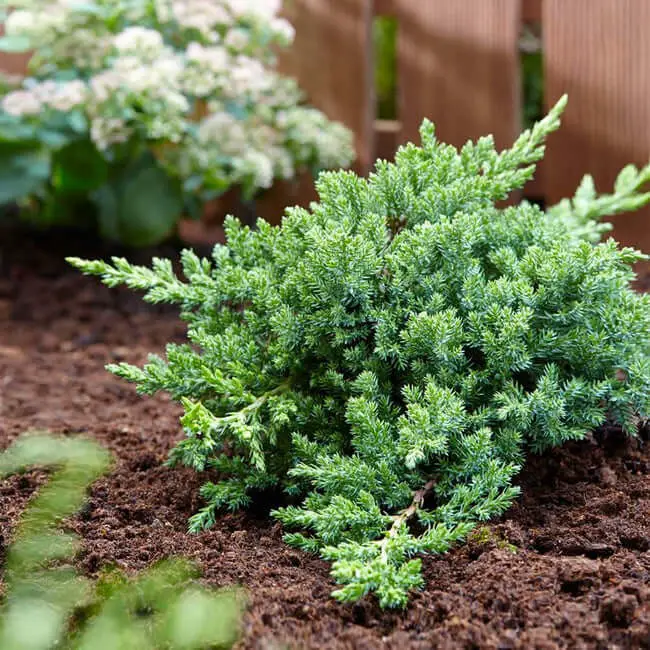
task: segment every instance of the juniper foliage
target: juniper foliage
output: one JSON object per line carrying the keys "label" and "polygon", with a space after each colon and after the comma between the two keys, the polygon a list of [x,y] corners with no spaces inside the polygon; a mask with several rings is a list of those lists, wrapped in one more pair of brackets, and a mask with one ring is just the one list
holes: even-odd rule
{"label": "juniper foliage", "polygon": [[179,304],[188,326],[188,344],[167,346],[166,360],[153,355],[143,369],[125,364],[108,366],[112,372],[137,384],[141,393],[167,391],[184,405],[184,437],[170,459],[218,477],[201,489],[207,506],[191,519],[192,531],[210,527],[221,508],[240,509],[266,488],[283,488],[290,504],[271,513],[285,525],[287,543],[331,560],[339,600],[354,601],[373,591],[383,607],[404,607],[410,591],[423,585],[420,555],[445,551],[478,524],[503,513],[519,492],[513,481],[528,454],[580,438],[609,419],[631,432],[650,408],[650,299],[631,290],[632,264],[644,256],[611,240],[595,244],[608,226],[599,222],[601,216],[637,208],[650,199],[641,189],[650,172],[629,167],[620,174],[613,195],[597,196],[588,177],[573,198],[545,212],[527,203],[500,209],[494,205],[531,178],[548,134],[558,128],[565,97],[548,116],[520,136],[511,149],[497,154],[490,136],[457,150],[436,140],[433,124],[425,121],[421,129],[422,145],[401,147],[394,163],[379,161],[367,180],[348,172],[322,173],[318,182],[320,201],[307,209],[289,208],[279,229],[260,221],[252,231],[231,217],[225,225],[229,244],[216,246],[211,259],[200,259],[191,251],[182,252],[183,281],[176,276],[169,260],[155,259],[150,269],[114,257],[112,263],[71,259],[71,264],[111,286],[124,285],[145,292],[145,300]]}

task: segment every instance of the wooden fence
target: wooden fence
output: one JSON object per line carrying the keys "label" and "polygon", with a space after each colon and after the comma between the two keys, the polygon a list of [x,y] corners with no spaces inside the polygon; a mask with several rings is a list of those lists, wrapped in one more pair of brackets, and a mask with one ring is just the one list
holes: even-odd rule
{"label": "wooden fence", "polygon": [[[526,193],[553,203],[573,193],[583,174],[593,173],[599,191],[610,190],[617,172],[629,162],[644,166],[650,159],[650,0],[373,0],[288,0],[288,13],[298,32],[295,47],[283,63],[284,70],[297,76],[314,104],[355,131],[360,171],[367,171],[377,156],[390,157],[398,144],[418,138],[417,130],[424,116],[435,122],[440,139],[457,146],[491,132],[500,148],[510,145],[522,128],[522,93],[520,38],[525,24],[541,24],[541,42],[544,65],[544,102],[547,109],[565,92],[570,96],[561,131],[551,137],[544,163]],[[397,120],[389,122],[376,121],[373,73],[372,18],[382,15],[393,16],[397,22]],[[616,235],[620,242],[650,251],[650,209],[616,219]]]}
{"label": "wooden fence", "polygon": [[[435,121],[440,139],[458,146],[485,134],[492,133],[499,148],[510,145],[522,127],[522,92],[520,38],[525,24],[540,23],[544,70],[544,101],[547,108],[565,92],[570,96],[561,131],[552,136],[543,165],[526,193],[553,203],[573,193],[583,173],[592,173],[601,192],[611,188],[617,171],[630,161],[641,166],[650,160],[650,11],[650,0],[285,0],[286,13],[298,31],[294,47],[281,58],[282,71],[297,77],[311,102],[355,131],[358,171],[366,173],[377,156],[390,157],[401,142],[418,139],[417,128],[425,116]],[[375,16],[393,16],[397,23],[397,120],[376,121],[372,27]],[[258,204],[260,213],[276,221],[285,204],[305,203],[315,195],[309,181],[280,187]],[[620,241],[650,251],[649,210],[616,219],[616,235]]]}

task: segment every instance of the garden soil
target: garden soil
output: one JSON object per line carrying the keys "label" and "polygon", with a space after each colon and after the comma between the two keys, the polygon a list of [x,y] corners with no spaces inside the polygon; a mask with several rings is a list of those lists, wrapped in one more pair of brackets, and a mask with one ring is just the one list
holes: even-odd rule
{"label": "garden soil", "polygon": [[[650,448],[644,434],[632,441],[616,430],[598,431],[586,441],[532,459],[521,476],[522,496],[501,520],[478,532],[469,543],[444,556],[424,559],[426,589],[415,595],[403,613],[383,613],[370,598],[356,605],[340,605],[328,597],[333,587],[326,563],[283,545],[281,527],[266,518],[268,503],[249,513],[223,515],[212,530],[195,536],[186,533],[188,517],[202,505],[198,490],[203,478],[188,470],[163,467],[168,452],[180,437],[179,407],[166,396],[140,397],[132,386],[106,373],[103,364],[113,361],[143,362],[149,352],[161,352],[167,341],[182,341],[184,330],[172,310],[147,306],[133,293],[110,289],[65,267],[64,254],[103,255],[70,235],[61,239],[0,233],[0,239],[0,447],[4,448],[24,431],[35,429],[90,436],[112,451],[116,461],[110,474],[92,487],[87,506],[69,525],[83,540],[77,563],[80,570],[93,577],[111,563],[133,573],[168,555],[183,555],[198,561],[207,584],[245,586],[250,594],[241,648],[263,650],[285,648],[422,650],[432,648],[650,648]],[[11,539],[12,528],[30,496],[46,478],[44,472],[34,471],[0,482],[0,528],[2,552]]]}

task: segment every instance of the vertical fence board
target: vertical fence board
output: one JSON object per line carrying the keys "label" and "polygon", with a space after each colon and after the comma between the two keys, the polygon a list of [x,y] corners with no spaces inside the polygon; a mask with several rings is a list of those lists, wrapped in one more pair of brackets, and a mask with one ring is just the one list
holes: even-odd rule
{"label": "vertical fence board", "polygon": [[390,16],[395,16],[396,0],[374,0],[373,5],[374,15]]}
{"label": "vertical fence board", "polygon": [[522,0],[523,3],[522,8],[522,18],[524,22],[536,22],[541,21],[542,15],[543,0]]}
{"label": "vertical fence board", "polygon": [[518,133],[521,120],[518,45],[521,16],[520,0],[432,0],[423,1],[396,0],[398,8],[399,34],[398,38],[400,117],[403,126],[401,141],[419,141],[418,129],[423,117],[435,122],[440,139],[456,146],[493,132],[498,148],[509,146]]}
{"label": "vertical fence board", "polygon": [[3,53],[0,56],[0,71],[12,75],[20,75],[24,74],[29,60],[29,56],[21,54],[9,54]]}
{"label": "vertical fence board", "polygon": [[280,58],[280,68],[283,73],[295,77],[306,93],[309,102],[326,113],[330,119],[341,121],[354,132],[358,157],[357,165],[360,171],[365,171],[371,162],[374,112],[374,86],[372,64],[372,0],[291,0],[286,2],[285,14],[296,29],[296,38],[292,48]]}
{"label": "vertical fence board", "polygon": [[[21,75],[25,74],[30,55],[28,54],[12,54],[2,52],[4,53],[0,53],[0,71],[12,75]],[[0,36],[4,35],[4,25],[0,23]]]}
{"label": "vertical fence board", "polygon": [[[372,62],[372,0],[285,0],[284,14],[296,28],[296,38],[292,48],[280,56],[280,71],[295,78],[305,92],[308,102],[324,112],[330,119],[340,121],[354,132],[357,155],[356,172],[365,173],[373,159],[374,92]],[[316,196],[310,179],[301,179],[296,183],[280,183],[257,203],[259,215],[277,224],[286,205],[306,205]]]}
{"label": "vertical fence board", "polygon": [[[640,0],[545,0],[543,5],[545,68],[547,101],[550,105],[566,92],[570,96],[561,131],[552,137],[549,143],[546,168],[547,198],[552,204],[565,196],[572,195],[583,174],[592,173],[599,191],[610,191],[617,172],[628,162],[644,165],[650,157],[650,79],[646,62],[650,59],[650,40],[647,33],[650,22],[650,1]],[[650,210],[643,210],[635,214],[615,218],[615,236],[623,243],[650,251]]]}

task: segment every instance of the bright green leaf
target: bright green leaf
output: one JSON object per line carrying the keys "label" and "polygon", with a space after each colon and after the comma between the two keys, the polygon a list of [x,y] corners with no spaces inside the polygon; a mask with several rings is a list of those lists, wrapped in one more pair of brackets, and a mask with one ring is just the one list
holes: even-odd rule
{"label": "bright green leaf", "polygon": [[57,191],[63,193],[88,193],[100,187],[106,182],[108,175],[108,165],[101,154],[90,140],[79,140],[73,142],[56,153],[53,159],[52,184]]}

